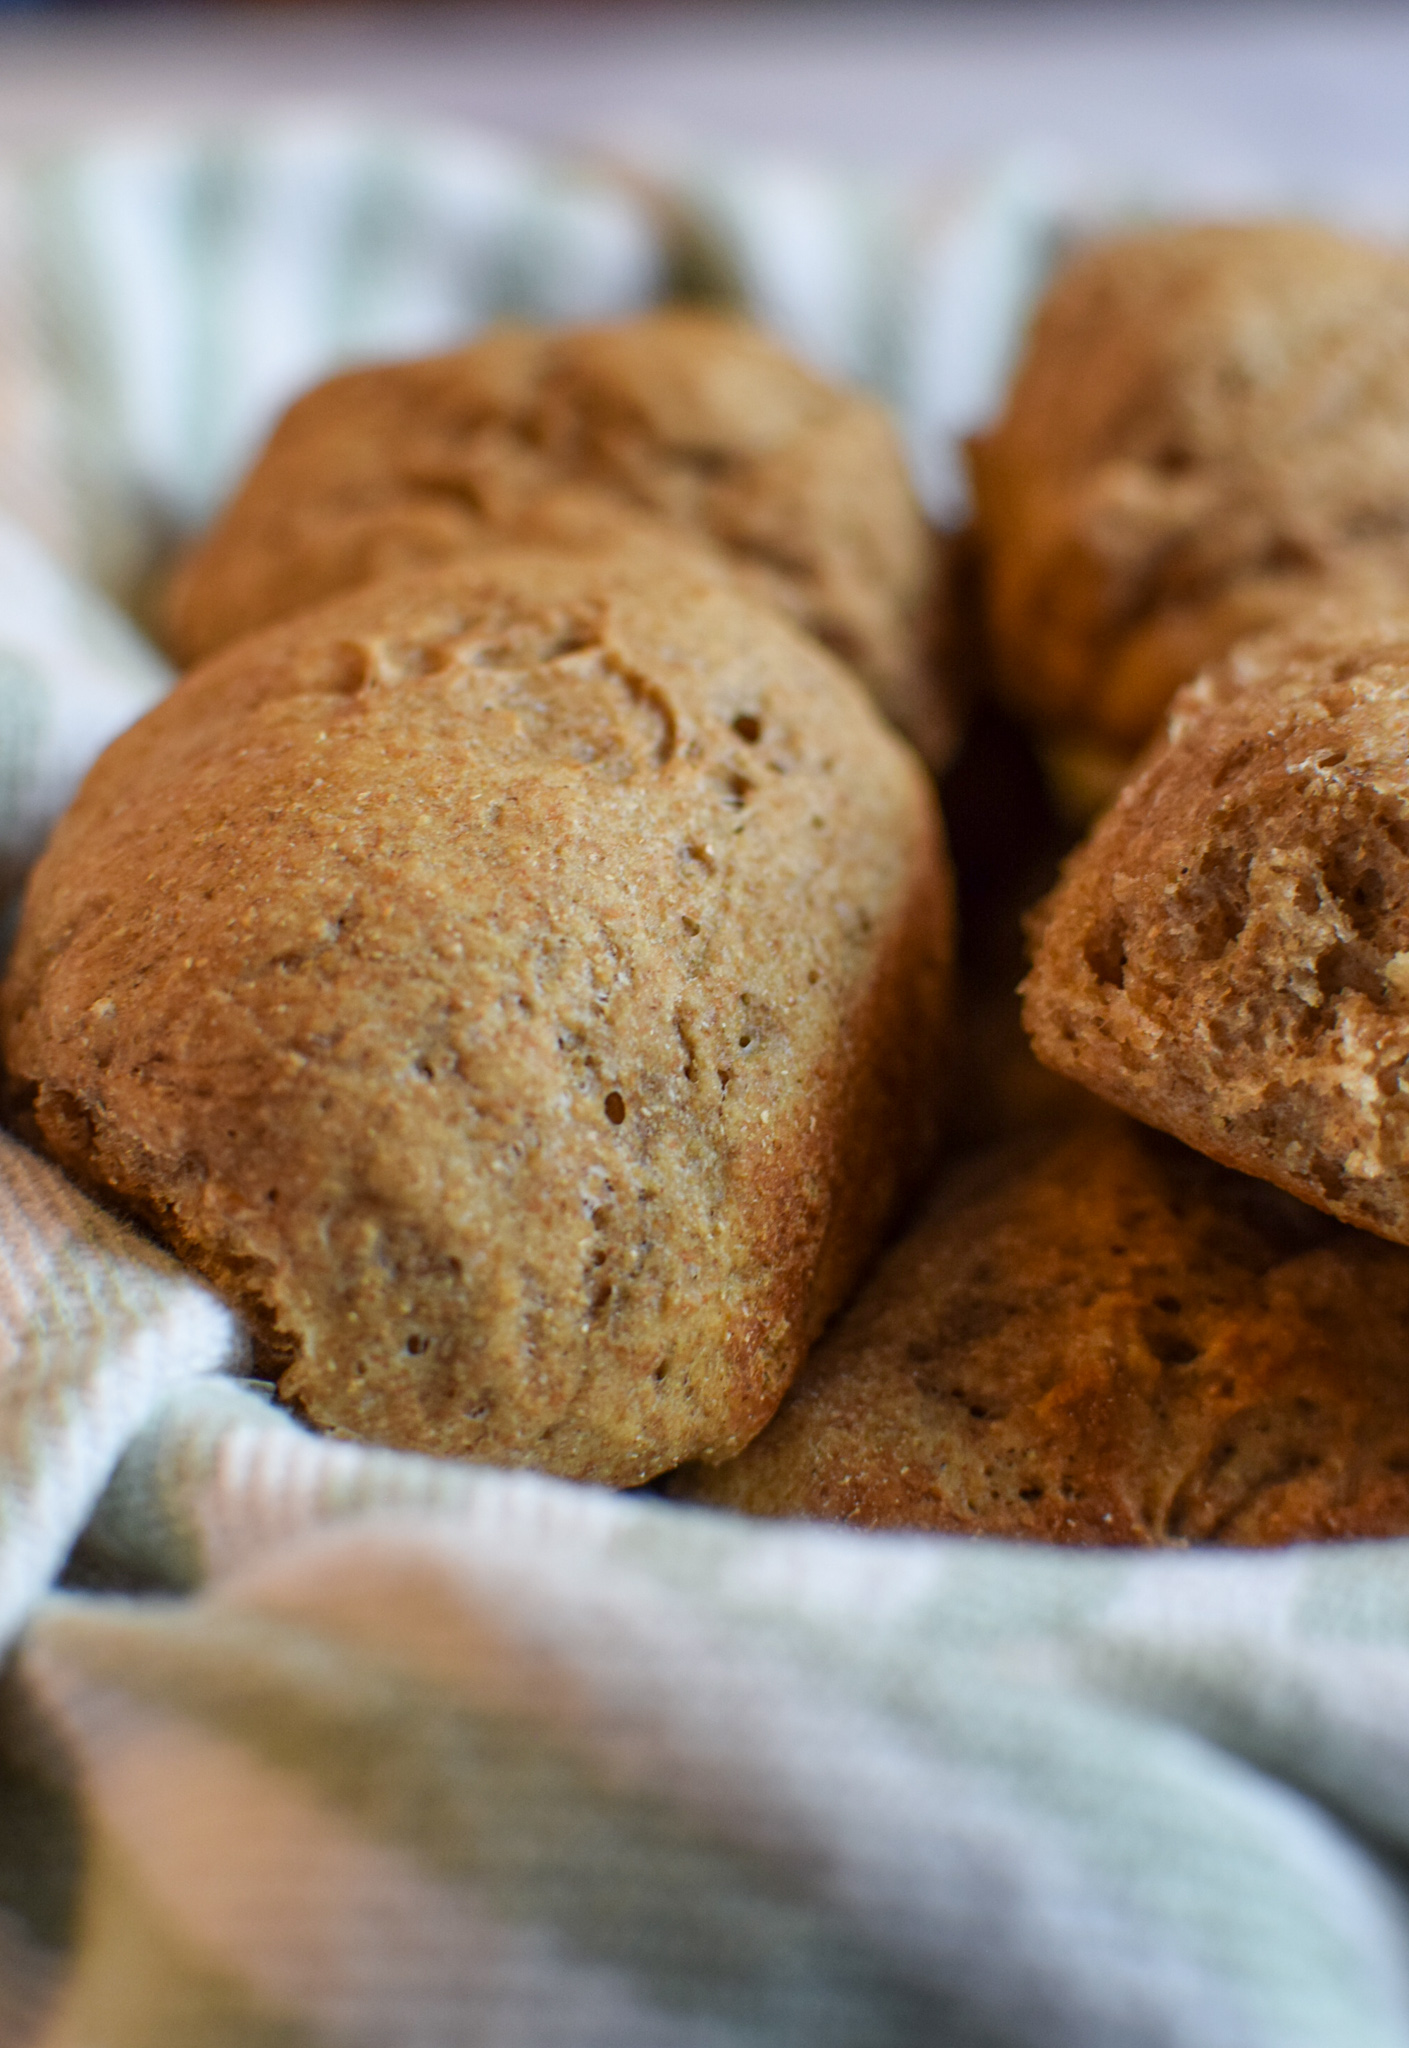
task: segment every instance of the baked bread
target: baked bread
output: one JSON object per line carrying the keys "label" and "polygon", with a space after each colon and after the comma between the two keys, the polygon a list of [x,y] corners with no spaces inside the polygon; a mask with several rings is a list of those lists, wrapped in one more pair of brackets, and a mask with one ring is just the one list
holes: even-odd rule
{"label": "baked bread", "polygon": [[1034,1137],[983,1156],[950,1176],[913,1232],[893,1251],[799,1375],[773,1422],[737,1460],[713,1469],[693,1466],[667,1483],[674,1494],[762,1514],[1081,1544],[1263,1543],[1409,1533],[1409,1253],[1352,1230],[1122,1119],[1099,1112],[1065,1135]]}
{"label": "baked bread", "polygon": [[512,551],[369,587],[239,643],[196,671],[100,759],[33,874],[0,1011],[16,1115],[64,1167],[144,1221],[248,1315],[282,1395],[323,1428],[397,1446],[630,1484],[690,1457],[727,1456],[762,1426],[821,1326],[843,1300],[932,1147],[941,1085],[952,918],[943,833],[927,776],[845,668],[778,615],[660,549],[601,557]]}
{"label": "baked bread", "polygon": [[1033,921],[1034,963],[1025,986],[1025,1024],[1044,1063],[1225,1163],[1264,1177],[1349,1222],[1409,1243],[1409,758],[1409,612],[1375,614],[1326,607],[1295,628],[1244,645],[1176,698],[1167,738],[1155,748],[1080,850]]}
{"label": "baked bread", "polygon": [[1305,602],[1368,570],[1409,592],[1409,259],[1312,225],[1276,224],[1159,228],[1091,246],[1060,274],[1037,319],[1003,418],[970,448],[977,521],[986,558],[986,604],[1000,684],[1011,704],[1065,745],[1129,757],[1156,728],[1173,690],[1247,634],[1291,619]]}
{"label": "baked bread", "polygon": [[505,536],[560,543],[601,539],[645,520],[689,535],[856,668],[891,718],[936,766],[950,755],[955,723],[936,676],[940,566],[891,424],[877,403],[823,382],[748,325],[717,314],[674,309],[613,326],[571,330],[499,327],[471,346],[439,358],[351,372],[319,386],[290,408],[234,501],[174,573],[165,604],[166,636],[181,662],[198,660],[243,634],[381,574],[444,560]]}

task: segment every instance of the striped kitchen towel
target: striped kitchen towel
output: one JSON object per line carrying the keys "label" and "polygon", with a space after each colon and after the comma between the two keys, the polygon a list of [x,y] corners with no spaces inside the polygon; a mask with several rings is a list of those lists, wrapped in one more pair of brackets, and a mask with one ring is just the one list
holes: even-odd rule
{"label": "striped kitchen towel", "polygon": [[921,2041],[987,2048],[1403,2048],[1409,2037],[1409,1544],[1362,1545],[1261,1556],[1124,1557],[754,1523],[657,1501],[318,1441],[248,1391],[193,1376],[159,1398],[119,1467],[79,1552],[86,1590],[48,1597],[23,1633],[4,1699],[0,1827],[0,1974],[9,1957],[10,2041],[102,2048],[179,2044],[533,2044],[533,2048],[910,2048]]}

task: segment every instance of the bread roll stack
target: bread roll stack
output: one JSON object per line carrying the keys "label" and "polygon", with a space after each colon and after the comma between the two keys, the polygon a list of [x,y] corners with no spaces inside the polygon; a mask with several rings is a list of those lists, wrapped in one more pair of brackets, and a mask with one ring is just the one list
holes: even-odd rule
{"label": "bread roll stack", "polygon": [[1268,1542],[1409,1532],[1409,657],[1409,262],[1318,228],[1281,224],[1158,230],[1090,248],[1059,278],[1038,318],[1005,415],[974,447],[978,534],[994,673],[1076,797],[1125,784],[1033,919],[1025,1018],[1037,1056],[1058,1074],[1174,1137],[1157,1140],[1094,1106],[956,1173],[815,1354],[772,1424],[733,1465],[679,1475],[678,1492],[759,1512],[1082,1543]]}
{"label": "bread roll stack", "polygon": [[881,692],[917,685],[925,536],[878,413],[826,389],[738,327],[667,318],[585,337],[499,335],[457,359],[344,379],[297,406],[233,508],[177,578],[171,615],[187,647],[220,647],[102,757],[34,873],[0,1008],[12,1117],[73,1174],[151,1229],[245,1313],[280,1395],[320,1428],[370,1441],[630,1486],[687,1459],[726,1458],[760,1430],[933,1154],[944,1077],[953,913],[942,824],[924,766],[827,641],[847,647]]}

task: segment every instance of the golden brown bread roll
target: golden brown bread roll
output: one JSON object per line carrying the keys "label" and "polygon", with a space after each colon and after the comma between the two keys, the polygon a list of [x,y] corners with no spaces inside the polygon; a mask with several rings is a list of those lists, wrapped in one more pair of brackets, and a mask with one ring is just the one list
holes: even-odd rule
{"label": "golden brown bread roll", "polygon": [[762,1514],[1081,1544],[1269,1543],[1409,1533],[1409,1252],[1350,1229],[1120,1118],[1097,1113],[1066,1134],[1033,1136],[961,1167],[806,1364],[769,1427],[731,1464],[689,1468],[667,1483],[672,1494]]}
{"label": "golden brown bread roll", "polygon": [[1409,591],[1409,262],[1402,255],[1301,223],[1158,228],[1089,247],[1060,274],[1038,316],[1003,418],[971,448],[977,519],[986,558],[987,608],[1001,686],[1012,705],[1075,752],[1129,757],[1154,730],[1174,689],[1246,634],[1292,618],[1308,599],[1365,574]]}
{"label": "golden brown bread roll", "polygon": [[505,538],[594,543],[644,522],[686,534],[854,666],[890,716],[936,766],[953,750],[954,716],[934,673],[942,591],[934,542],[911,490],[896,435],[877,403],[826,384],[745,323],[719,315],[674,309],[610,327],[563,330],[499,327],[471,346],[440,358],[352,372],[321,385],[290,408],[238,495],[173,576],[165,604],[166,634],[181,661],[200,659],[242,634],[379,575],[441,561]]}
{"label": "golden brown bread roll", "polygon": [[1327,606],[1295,628],[1243,645],[1176,699],[1168,731],[1079,850],[1034,921],[1035,958],[1026,986],[1025,1020],[1038,1056],[1051,1067],[1228,1164],[1264,1177],[1351,1223],[1409,1242],[1409,673],[1409,612],[1378,614]]}
{"label": "golden brown bread roll", "polygon": [[249,1315],[284,1394],[323,1427],[403,1447],[634,1483],[687,1457],[727,1456],[761,1426],[922,1166],[935,1132],[951,945],[948,867],[929,780],[844,667],[779,617],[663,548],[607,557],[512,552],[370,587],[239,643],[192,674],[101,758],[34,873],[3,998],[4,1053],[21,1116],[62,1165],[139,1216]]}

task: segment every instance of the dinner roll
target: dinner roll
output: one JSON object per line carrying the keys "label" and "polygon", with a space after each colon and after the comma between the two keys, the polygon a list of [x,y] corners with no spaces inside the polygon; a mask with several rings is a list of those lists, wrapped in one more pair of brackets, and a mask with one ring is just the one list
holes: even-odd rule
{"label": "dinner roll", "polygon": [[1246,634],[1290,619],[1307,599],[1370,570],[1409,591],[1409,259],[1305,223],[1154,228],[1091,246],[1061,272],[1038,316],[1003,417],[971,446],[972,471],[999,681],[1009,701],[1047,733],[1130,756],[1155,729],[1174,689]]}
{"label": "dinner roll", "polygon": [[951,937],[948,865],[929,778],[843,666],[779,615],[664,547],[603,556],[510,550],[371,586],[239,642],[191,675],[101,757],[33,875],[0,1010],[15,1116],[68,1170],[141,1219],[245,1313],[282,1395],[321,1428],[391,1445],[631,1484],[688,1458],[728,1456],[764,1424],[814,1337],[847,1294],[932,1147],[941,1092]]}
{"label": "dinner roll", "polygon": [[959,1168],[805,1366],[771,1424],[737,1460],[717,1468],[691,1467],[668,1483],[673,1494],[761,1514],[1078,1544],[1274,1544],[1315,1538],[1409,1534],[1409,1252],[1334,1223],[1288,1197],[1104,1112],[1063,1133],[1035,1134]]}
{"label": "dinner roll", "polygon": [[1176,698],[1167,738],[1153,750],[1081,849],[1034,920],[1035,960],[1026,984],[1025,1020],[1040,1060],[1227,1164],[1264,1177],[1351,1223],[1409,1243],[1409,675],[1409,614],[1326,606],[1292,628],[1243,645]]}
{"label": "dinner roll", "polygon": [[241,635],[378,575],[470,553],[497,537],[594,542],[644,521],[688,534],[857,669],[887,713],[937,766],[952,750],[955,718],[936,674],[943,599],[940,559],[910,485],[897,437],[880,405],[814,376],[759,332],[733,317],[676,308],[608,327],[558,330],[500,327],[453,355],[346,373],[316,388],[291,407],[235,499],[176,571],[165,600],[166,633],[179,660],[195,661]]}

